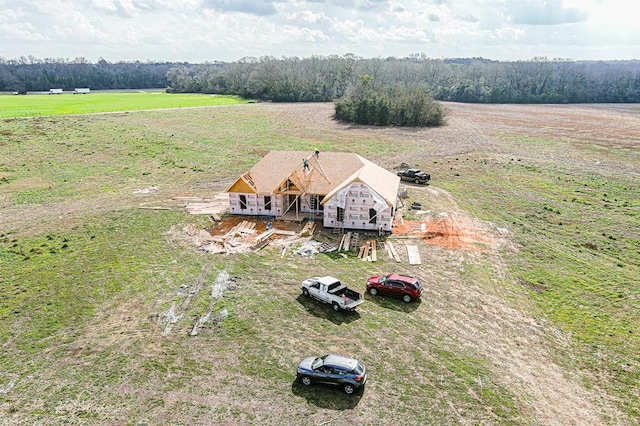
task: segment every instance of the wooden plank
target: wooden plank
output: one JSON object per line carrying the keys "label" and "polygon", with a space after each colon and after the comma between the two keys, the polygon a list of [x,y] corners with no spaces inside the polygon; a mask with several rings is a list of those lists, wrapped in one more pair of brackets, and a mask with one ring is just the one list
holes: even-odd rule
{"label": "wooden plank", "polygon": [[377,249],[376,240],[372,240],[371,242],[372,250],[371,248],[372,253],[371,256],[371,260],[372,262],[376,262],[377,260]]}
{"label": "wooden plank", "polygon": [[301,232],[302,237],[303,236],[306,236],[313,235],[316,225],[317,224],[313,221],[311,221],[306,223]]}
{"label": "wooden plank", "polygon": [[409,264],[414,265],[420,265],[421,263],[420,255],[418,249],[418,247],[414,245],[407,245],[407,252],[409,260]]}
{"label": "wooden plank", "polygon": [[352,238],[352,232],[350,231],[346,233],[347,237],[345,241],[345,244],[343,248],[343,251],[349,251]]}
{"label": "wooden plank", "polygon": [[391,242],[388,242],[389,248],[391,251],[393,257],[396,262],[401,262],[400,258],[395,249],[395,248]]}
{"label": "wooden plank", "polygon": [[273,229],[269,229],[259,235],[255,237],[255,241],[258,242],[259,242],[264,239],[266,239],[271,236],[274,232],[274,230]]}
{"label": "wooden plank", "polygon": [[211,201],[209,202],[191,202],[186,204],[187,209],[188,208],[195,207],[206,207],[227,206],[228,204],[221,201]]}
{"label": "wooden plank", "polygon": [[141,209],[154,210],[172,210],[172,208],[168,207],[159,207],[149,206],[142,206],[138,207]]}
{"label": "wooden plank", "polygon": [[360,257],[361,260],[366,260],[370,253],[370,241],[368,241],[361,247],[363,248],[363,252],[361,256]]}
{"label": "wooden plank", "polygon": [[338,247],[338,251],[339,251],[343,248],[346,237],[346,234],[343,234],[342,237],[341,241]]}
{"label": "wooden plank", "polygon": [[171,198],[174,200],[179,201],[202,201],[204,200],[203,197],[191,196],[176,196]]}
{"label": "wooden plank", "polygon": [[213,215],[219,213],[219,211],[214,209],[198,209],[194,210],[187,210],[187,212],[191,215]]}
{"label": "wooden plank", "polygon": [[294,231],[282,230],[273,228],[273,230],[274,234],[281,235],[293,236],[297,234],[298,233]]}
{"label": "wooden plank", "polygon": [[394,259],[393,255],[390,248],[390,242],[386,242],[385,241],[384,246],[387,252],[388,256],[390,259]]}

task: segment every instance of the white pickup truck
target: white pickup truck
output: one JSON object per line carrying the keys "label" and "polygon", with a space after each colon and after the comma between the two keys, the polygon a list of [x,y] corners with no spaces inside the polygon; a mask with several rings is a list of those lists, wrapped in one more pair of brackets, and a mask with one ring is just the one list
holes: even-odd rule
{"label": "white pickup truck", "polygon": [[314,277],[304,280],[301,284],[302,294],[307,297],[312,297],[325,303],[331,304],[333,309],[336,311],[344,310],[349,311],[353,310],[364,301],[360,293],[350,289],[338,279],[330,276],[323,277]]}

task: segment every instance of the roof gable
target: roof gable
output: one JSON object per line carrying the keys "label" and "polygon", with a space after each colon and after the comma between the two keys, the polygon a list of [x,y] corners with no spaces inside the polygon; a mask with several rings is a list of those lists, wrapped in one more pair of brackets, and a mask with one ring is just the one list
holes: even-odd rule
{"label": "roof gable", "polygon": [[363,166],[342,182],[334,187],[326,196],[322,203],[325,203],[341,190],[356,182],[361,182],[365,184],[383,198],[388,206],[394,206],[400,181],[400,177],[392,173],[372,162],[363,158],[358,155],[363,164]]}
{"label": "roof gable", "polygon": [[[266,155],[245,174],[246,180],[240,177],[227,192],[242,192],[238,189],[250,189],[250,193],[269,194],[281,191],[289,180],[296,185],[295,189],[309,194],[326,195],[332,194],[357,180],[362,181],[379,194],[390,205],[394,205],[400,178],[394,174],[354,153],[338,152],[321,152],[317,157],[310,151],[271,151]],[[305,170],[303,163],[306,158],[309,168]],[[245,186],[239,183],[243,179]],[[247,181],[253,184],[252,187]]]}
{"label": "roof gable", "polygon": [[239,193],[255,193],[255,188],[251,185],[251,181],[246,179],[246,175],[241,176],[243,177],[238,178],[226,192]]}

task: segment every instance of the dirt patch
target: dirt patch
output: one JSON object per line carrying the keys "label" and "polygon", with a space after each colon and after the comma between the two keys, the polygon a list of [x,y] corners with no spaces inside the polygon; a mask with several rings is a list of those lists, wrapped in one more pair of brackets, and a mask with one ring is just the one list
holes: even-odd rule
{"label": "dirt patch", "polygon": [[[419,239],[426,244],[436,245],[449,250],[460,250],[479,253],[488,253],[500,247],[505,241],[504,237],[508,234],[508,230],[499,230],[490,224],[484,224],[459,208],[449,193],[439,188],[432,186],[425,187],[417,186],[411,188],[411,192],[422,200],[424,208],[429,210],[411,210],[411,203],[406,202],[397,211],[392,232],[392,236],[404,236]],[[416,219],[405,219],[408,217],[416,217]]]}
{"label": "dirt patch", "polygon": [[487,253],[490,251],[490,247],[496,244],[493,238],[485,233],[485,231],[475,227],[472,221],[459,215],[451,216],[446,216],[438,218],[421,220],[404,220],[400,218],[395,220],[392,235],[399,236],[412,236],[420,239],[427,244],[437,245],[450,250],[462,250],[474,252],[482,252]]}

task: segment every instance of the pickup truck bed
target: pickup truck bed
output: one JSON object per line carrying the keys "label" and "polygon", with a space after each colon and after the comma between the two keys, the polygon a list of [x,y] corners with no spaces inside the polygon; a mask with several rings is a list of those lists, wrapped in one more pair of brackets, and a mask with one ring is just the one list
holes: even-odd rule
{"label": "pickup truck bed", "polygon": [[302,293],[306,297],[312,297],[324,303],[331,304],[334,311],[346,310],[348,311],[353,310],[364,301],[360,293],[351,289],[346,286],[339,280],[333,277],[327,276],[325,277],[314,277],[304,280],[301,284]]}

